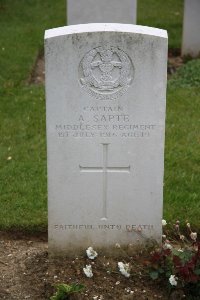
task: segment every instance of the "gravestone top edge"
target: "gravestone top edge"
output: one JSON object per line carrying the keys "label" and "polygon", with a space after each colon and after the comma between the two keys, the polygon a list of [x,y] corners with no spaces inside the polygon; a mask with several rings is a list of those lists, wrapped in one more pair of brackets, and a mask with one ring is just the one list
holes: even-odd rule
{"label": "gravestone top edge", "polygon": [[102,32],[119,32],[142,34],[155,36],[168,39],[168,35],[166,30],[165,30],[152,27],[137,25],[130,24],[112,23],[90,23],[88,24],[84,24],[65,26],[46,30],[45,33],[45,39],[66,35],[78,34],[81,33]]}

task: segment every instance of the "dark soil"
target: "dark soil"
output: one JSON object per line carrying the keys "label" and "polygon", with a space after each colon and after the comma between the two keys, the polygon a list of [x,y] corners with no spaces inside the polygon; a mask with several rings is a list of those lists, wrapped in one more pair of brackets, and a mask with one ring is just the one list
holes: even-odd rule
{"label": "dark soil", "polygon": [[174,74],[178,69],[178,68],[182,66],[184,62],[184,58],[182,56],[181,58],[181,53],[180,49],[169,49],[168,56],[168,70],[167,68],[168,74],[168,78],[170,78],[170,76]]}
{"label": "dark soil", "polygon": [[[141,258],[138,254],[133,257],[120,258],[120,248],[118,258],[111,258],[99,255],[94,261],[88,259],[84,252],[82,257],[55,259],[49,259],[48,254],[48,250],[47,237],[43,235],[39,236],[22,236],[17,238],[12,234],[0,233],[0,299],[11,300],[20,300],[24,299],[37,300],[49,299],[54,293],[54,284],[63,283],[69,284],[74,283],[82,283],[85,287],[84,291],[69,299],[89,299],[93,300],[95,296],[103,300],[115,299],[130,300],[135,299],[140,300],[163,299],[168,299],[166,288],[158,285],[154,282],[144,273],[144,269],[141,263]],[[126,278],[119,273],[117,266],[118,261],[130,262],[133,274],[130,278]],[[83,272],[83,268],[87,264],[91,264],[94,276],[88,279]],[[181,299],[179,296],[174,299]]]}
{"label": "dark soil", "polygon": [[45,69],[44,54],[44,50],[41,50],[39,53],[32,70],[29,78],[28,81],[29,84],[44,84],[45,82]]}

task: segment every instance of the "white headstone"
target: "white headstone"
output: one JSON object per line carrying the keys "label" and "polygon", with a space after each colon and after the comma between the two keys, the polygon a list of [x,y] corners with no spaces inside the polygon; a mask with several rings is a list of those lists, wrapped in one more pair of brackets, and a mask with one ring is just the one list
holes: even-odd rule
{"label": "white headstone", "polygon": [[137,0],[67,0],[67,24],[69,25],[91,23],[125,23],[136,24],[137,8]]}
{"label": "white headstone", "polygon": [[199,56],[200,54],[200,0],[185,0],[184,3],[184,13],[183,32],[182,53],[182,55],[189,55],[193,57]]}
{"label": "white headstone", "polygon": [[49,233],[49,249],[51,253],[56,254],[75,252],[90,246],[99,247],[109,247],[118,243],[122,245],[135,242],[139,237],[143,242],[143,237],[151,238],[161,241],[161,227],[163,195],[164,147],[165,108],[167,57],[167,33],[163,30],[140,26],[120,24],[85,24],[46,30],[45,41],[46,80],[47,123],[48,168]]}

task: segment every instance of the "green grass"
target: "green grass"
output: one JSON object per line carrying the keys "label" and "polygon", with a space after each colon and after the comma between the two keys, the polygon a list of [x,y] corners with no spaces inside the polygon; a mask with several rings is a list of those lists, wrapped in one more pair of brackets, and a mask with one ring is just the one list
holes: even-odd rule
{"label": "green grass", "polygon": [[[44,230],[47,225],[46,145],[45,132],[45,109],[44,86],[27,85],[27,81],[39,52],[43,47],[43,37],[45,29],[65,25],[65,0],[1,0],[0,5],[0,97],[1,101],[0,110],[0,128],[1,132],[0,151],[0,229]],[[189,62],[170,81],[168,87],[165,163],[164,216],[169,220],[179,219],[184,221],[187,217],[190,222],[200,229],[200,219],[198,218],[200,189],[199,148],[200,141],[199,137],[200,127],[199,113],[200,109],[199,82],[200,67],[199,60]],[[180,47],[181,35],[182,1],[144,0],[138,0],[138,23],[168,29],[170,47]]]}
{"label": "green grass", "polygon": [[169,86],[172,88],[181,88],[179,87],[185,88],[196,87],[200,87],[200,59],[195,59],[197,60],[189,61],[187,64],[183,65],[171,79],[169,83]]}
{"label": "green grass", "polygon": [[[0,5],[0,23],[1,27],[0,36],[0,97],[1,101],[0,112],[0,119],[3,120],[0,125],[1,136],[0,149],[0,229],[6,229],[17,228],[29,230],[43,230],[47,224],[47,204],[46,161],[45,120],[45,111],[44,86],[28,86],[27,81],[36,59],[39,52],[43,47],[43,38],[45,29],[61,26],[65,25],[65,0],[60,0],[56,1],[52,0],[1,0]],[[13,159],[8,160],[9,156]]]}
{"label": "green grass", "polygon": [[192,224],[200,229],[200,218],[199,220],[200,204],[199,200],[200,194],[200,158],[199,154],[200,142],[200,118],[199,114],[200,108],[200,88],[191,88],[187,89],[181,88],[177,89],[171,88],[168,89],[167,106],[166,138],[165,157],[165,177],[164,200],[164,214],[167,220],[178,220],[185,221],[187,218]]}
{"label": "green grass", "polygon": [[165,179],[164,200],[165,198],[164,212],[167,219],[172,220],[178,219],[183,221],[187,220],[192,221],[192,224],[200,230],[200,218],[199,220],[200,204],[199,200],[200,194],[200,158],[199,154],[200,142],[200,114],[200,58],[189,62],[180,68],[176,74],[171,78],[168,84],[167,118],[166,127],[165,171]]}
{"label": "green grass", "polygon": [[47,220],[46,205],[46,154],[45,131],[45,101],[43,88],[40,87],[31,89],[32,88],[22,87],[19,89],[15,88],[10,92],[3,94],[1,106],[3,108],[0,113],[2,121],[1,130],[3,134],[3,138],[0,144],[0,157],[1,167],[0,171],[1,185],[1,196],[0,227],[7,229],[16,227],[25,228],[31,230],[39,228],[43,229],[46,225]]}
{"label": "green grass", "polygon": [[18,85],[27,79],[28,74],[32,68],[38,53],[39,49],[43,48],[43,42],[44,30],[50,28],[57,27],[65,25],[65,0],[19,0],[0,0],[0,23],[1,27],[0,36],[0,46],[0,86],[11,87]]}
{"label": "green grass", "polygon": [[138,18],[137,23],[141,25],[155,27],[168,30],[169,40],[169,48],[181,48],[182,31],[183,9],[183,0],[138,0]]}

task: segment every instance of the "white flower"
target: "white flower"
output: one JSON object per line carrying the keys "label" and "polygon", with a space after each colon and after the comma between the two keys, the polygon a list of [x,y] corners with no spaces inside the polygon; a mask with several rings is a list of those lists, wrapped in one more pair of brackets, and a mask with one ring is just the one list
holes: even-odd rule
{"label": "white flower", "polygon": [[84,267],[83,270],[84,272],[87,277],[89,278],[93,277],[92,268],[92,266],[90,265],[86,265],[85,269]]}
{"label": "white flower", "polygon": [[167,242],[165,242],[163,246],[163,249],[165,250],[169,249],[170,251],[172,248],[171,244],[170,244]]}
{"label": "white flower", "polygon": [[125,264],[122,262],[118,262],[118,266],[119,270],[121,273],[123,275],[128,278],[130,277],[130,270],[129,263]]}
{"label": "white flower", "polygon": [[89,259],[93,259],[97,257],[98,255],[98,253],[91,247],[89,247],[86,251],[86,253]]}
{"label": "white flower", "polygon": [[124,289],[126,290],[125,291],[128,293],[130,293],[131,289],[132,288],[128,287]]}
{"label": "white flower", "polygon": [[190,236],[192,240],[196,241],[197,237],[197,233],[195,232],[191,232]]}
{"label": "white flower", "polygon": [[162,226],[166,226],[167,224],[166,220],[163,219],[162,222]]}
{"label": "white flower", "polygon": [[176,275],[171,275],[169,279],[170,284],[173,286],[177,286],[177,282],[178,278],[176,277],[174,276]]}
{"label": "white flower", "polygon": [[115,246],[116,248],[120,248],[120,244],[118,243],[116,243]]}
{"label": "white flower", "polygon": [[190,223],[187,223],[186,225],[189,229],[190,227]]}

